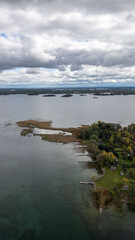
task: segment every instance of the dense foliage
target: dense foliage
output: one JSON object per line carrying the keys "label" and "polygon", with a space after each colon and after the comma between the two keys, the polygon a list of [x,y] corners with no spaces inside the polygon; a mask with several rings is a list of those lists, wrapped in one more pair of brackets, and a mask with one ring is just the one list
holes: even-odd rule
{"label": "dense foliage", "polygon": [[97,162],[101,169],[106,167],[113,170],[118,168],[122,170],[118,176],[120,176],[114,180],[114,182],[112,194],[118,197],[123,197],[135,201],[135,124],[132,124],[127,127],[122,128],[119,124],[109,123],[98,121],[98,122],[86,127],[81,127],[78,135],[79,138],[87,142],[87,149],[91,156],[93,160]]}
{"label": "dense foliage", "polygon": [[88,149],[93,159],[98,161],[98,163],[102,166],[106,166],[107,164],[111,164],[117,162],[118,153],[117,153],[116,149],[121,149],[123,159],[129,160],[132,161],[133,165],[135,164],[135,124],[132,124],[127,127],[122,128],[119,124],[109,123],[98,121],[98,123],[95,123],[90,126],[83,128],[81,128],[79,132],[78,137],[83,140],[89,140]]}

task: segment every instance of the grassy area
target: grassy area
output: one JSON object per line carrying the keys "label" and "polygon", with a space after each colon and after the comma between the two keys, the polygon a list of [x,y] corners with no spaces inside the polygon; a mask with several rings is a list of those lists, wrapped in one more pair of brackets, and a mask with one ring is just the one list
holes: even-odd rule
{"label": "grassy area", "polygon": [[124,177],[120,175],[121,168],[120,165],[116,171],[112,171],[108,168],[106,166],[105,171],[105,175],[103,176],[104,177],[96,181],[96,185],[99,187],[104,188],[110,190],[112,190],[114,185],[114,180],[115,178],[120,179]]}
{"label": "grassy area", "polygon": [[130,165],[132,164],[132,161],[128,160],[130,159],[125,159],[125,161],[122,157],[123,150],[121,149],[123,148],[115,148],[115,152],[118,154],[118,158],[119,164],[123,164],[124,163]]}
{"label": "grassy area", "polygon": [[118,160],[120,164],[126,163],[124,164],[132,165],[132,161],[131,161],[127,159],[124,160],[122,157],[122,152],[117,152],[118,156]]}
{"label": "grassy area", "polygon": [[123,152],[123,149],[121,148],[117,148],[119,147],[115,148],[115,150],[118,154],[118,152]]}
{"label": "grassy area", "polygon": [[86,139],[85,142],[88,143],[90,142],[90,139]]}
{"label": "grassy area", "polygon": [[133,163],[129,160],[128,159],[124,160],[123,161],[122,154],[123,152],[121,148],[116,148],[115,151],[117,152],[118,156],[118,161],[120,165],[117,169],[116,171],[110,171],[112,170],[106,167],[105,170],[105,175],[100,179],[96,181],[96,185],[99,187],[104,188],[110,190],[112,190],[114,186],[114,180],[115,178],[120,179],[127,176],[123,175],[125,176],[121,176],[120,174],[120,170],[121,171],[123,172],[121,164],[123,164],[124,163],[129,165]]}

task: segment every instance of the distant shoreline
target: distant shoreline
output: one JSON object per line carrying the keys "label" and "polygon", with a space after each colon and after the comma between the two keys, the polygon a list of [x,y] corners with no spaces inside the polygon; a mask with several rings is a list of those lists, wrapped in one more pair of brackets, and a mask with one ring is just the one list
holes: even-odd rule
{"label": "distant shoreline", "polygon": [[82,94],[91,94],[99,96],[104,96],[123,95],[135,95],[135,87],[100,87],[102,88],[94,87],[81,88],[77,87],[79,88],[47,88],[49,89],[41,88],[34,89],[20,88],[1,88],[0,91],[0,95],[8,95],[25,94],[31,96],[37,95],[41,94],[51,96],[57,94],[68,95],[77,94],[81,95]]}

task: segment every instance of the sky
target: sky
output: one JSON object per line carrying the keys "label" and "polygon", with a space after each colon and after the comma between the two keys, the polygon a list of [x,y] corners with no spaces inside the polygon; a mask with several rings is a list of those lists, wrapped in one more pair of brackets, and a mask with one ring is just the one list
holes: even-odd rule
{"label": "sky", "polygon": [[98,87],[103,86],[135,86],[135,0],[41,0],[0,0],[0,87],[12,86],[19,87],[81,87],[94,86]]}

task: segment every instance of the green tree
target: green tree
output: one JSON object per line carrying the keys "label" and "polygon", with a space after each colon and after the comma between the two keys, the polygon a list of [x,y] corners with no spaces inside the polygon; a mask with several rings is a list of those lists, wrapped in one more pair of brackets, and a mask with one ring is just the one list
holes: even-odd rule
{"label": "green tree", "polygon": [[109,141],[111,145],[114,145],[114,140],[113,136],[111,136]]}
{"label": "green tree", "polygon": [[107,158],[109,166],[111,164],[115,164],[116,162],[116,156],[111,152],[109,152]]}
{"label": "green tree", "polygon": [[98,136],[96,134],[92,134],[90,137],[90,139],[93,139],[97,141],[99,140]]}

